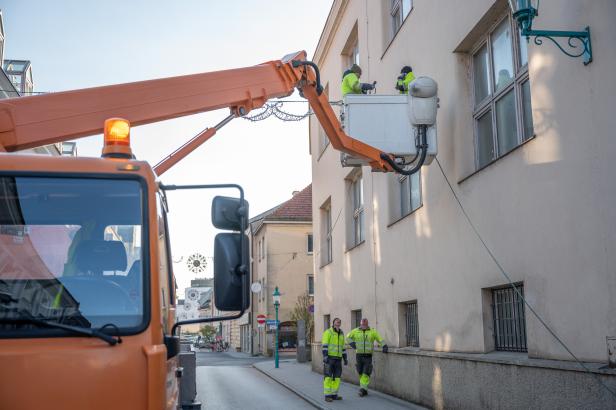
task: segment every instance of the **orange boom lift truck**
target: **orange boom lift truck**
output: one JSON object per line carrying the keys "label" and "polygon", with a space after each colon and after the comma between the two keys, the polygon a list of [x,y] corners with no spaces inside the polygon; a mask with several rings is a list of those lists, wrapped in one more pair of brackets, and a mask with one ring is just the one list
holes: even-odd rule
{"label": "orange boom lift truck", "polygon": [[[288,96],[297,88],[310,104],[334,148],[367,162],[377,171],[391,172],[396,158],[346,135],[321,88],[318,67],[307,60],[305,51],[252,67],[4,100],[0,104],[0,409],[90,409],[175,409],[178,405],[178,325],[238,318],[249,307],[249,256],[246,235],[248,207],[239,186],[239,198],[215,197],[211,208],[214,227],[232,232],[218,234],[215,240],[215,302],[219,310],[241,312],[237,316],[175,322],[175,292],[167,226],[165,193],[170,190],[207,188],[212,186],[165,186],[157,178],[213,135],[226,123],[264,105],[268,99]],[[130,145],[130,127],[227,107],[231,114],[219,124],[200,133],[154,166],[134,158]],[[102,158],[78,158],[9,154],[15,151],[101,133],[105,139]]]}

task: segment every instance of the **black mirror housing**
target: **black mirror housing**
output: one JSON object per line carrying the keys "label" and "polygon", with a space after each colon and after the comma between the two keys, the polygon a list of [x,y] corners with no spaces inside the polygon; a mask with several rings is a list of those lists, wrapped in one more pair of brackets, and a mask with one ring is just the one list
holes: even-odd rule
{"label": "black mirror housing", "polygon": [[[247,309],[249,306],[250,297],[249,292],[249,281],[250,275],[248,263],[243,264],[243,261],[248,261],[248,254],[249,250],[248,243],[248,237],[243,233],[220,233],[215,236],[214,251],[214,302],[217,309],[221,311],[235,311]],[[240,249],[240,242],[242,242],[242,249]],[[243,240],[239,240],[243,236]]]}
{"label": "black mirror housing", "polygon": [[238,198],[221,196],[217,196],[213,199],[211,211],[212,224],[218,229],[242,232],[247,229],[247,225],[248,213],[248,201],[242,201]]}

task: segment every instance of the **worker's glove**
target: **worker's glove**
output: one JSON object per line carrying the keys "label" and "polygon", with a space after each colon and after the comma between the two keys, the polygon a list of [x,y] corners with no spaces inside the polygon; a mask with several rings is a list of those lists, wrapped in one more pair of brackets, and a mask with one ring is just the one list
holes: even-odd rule
{"label": "worker's glove", "polygon": [[348,361],[346,355],[344,358],[343,356],[343,361],[345,366],[348,365]]}
{"label": "worker's glove", "polygon": [[356,342],[350,342],[349,346],[353,349],[357,349],[356,344]]}
{"label": "worker's glove", "polygon": [[323,363],[326,364],[330,363],[329,362],[329,357],[328,355],[324,355],[323,359]]}
{"label": "worker's glove", "polygon": [[384,353],[388,353],[388,344],[387,346],[386,344],[382,346],[382,352]]}

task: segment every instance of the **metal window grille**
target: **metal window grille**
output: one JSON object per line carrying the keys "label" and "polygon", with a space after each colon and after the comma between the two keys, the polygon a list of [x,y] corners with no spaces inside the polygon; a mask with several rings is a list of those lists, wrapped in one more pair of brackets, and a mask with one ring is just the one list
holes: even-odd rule
{"label": "metal window grille", "polygon": [[406,304],[405,314],[406,330],[406,346],[419,347],[418,326],[418,314],[417,301]]}
{"label": "metal window grille", "polygon": [[[525,319],[524,302],[511,286],[506,288],[496,289],[492,290],[493,298],[493,309],[495,349],[501,351],[527,352],[527,345]],[[515,285],[522,295],[523,295],[523,285]]]}
{"label": "metal window grille", "polygon": [[360,326],[360,324],[362,317],[362,313],[361,309],[359,310],[355,310],[351,311],[351,319],[352,321],[351,326],[352,328],[356,328]]}

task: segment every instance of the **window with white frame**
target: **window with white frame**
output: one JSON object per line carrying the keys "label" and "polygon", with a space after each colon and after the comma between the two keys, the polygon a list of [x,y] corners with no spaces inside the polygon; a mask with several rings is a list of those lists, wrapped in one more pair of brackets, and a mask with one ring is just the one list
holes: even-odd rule
{"label": "window with white frame", "polygon": [[257,251],[258,261],[261,261],[261,240],[258,240],[257,245]]}
{"label": "window with white frame", "polygon": [[509,14],[489,32],[472,54],[474,107],[476,168],[480,169],[512,150],[534,135],[532,119],[529,79],[528,73],[526,40],[519,35],[512,35],[519,32]]}
{"label": "window with white frame", "polygon": [[331,203],[331,199],[328,199],[321,208],[320,212],[321,214],[320,224],[321,226],[321,234],[320,238],[321,246],[321,267],[333,261],[332,231],[332,222]]}
{"label": "window with white frame", "polygon": [[351,214],[349,220],[351,226],[348,247],[352,247],[357,245],[364,241],[365,237],[365,225],[364,220],[365,218],[364,205],[363,180],[361,172],[349,177],[350,191],[349,189],[351,208],[350,206]]}
{"label": "window with white frame", "polygon": [[349,55],[349,67],[355,64],[359,65],[360,63],[359,43],[356,41]]}
{"label": "window with white frame", "polygon": [[391,8],[390,6],[391,22],[392,31],[391,35],[393,38],[400,28],[413,7],[413,0],[390,0]]}
{"label": "window with white frame", "polygon": [[399,205],[400,213],[399,218],[403,217],[411,213],[417,209],[422,205],[421,191],[420,172],[417,172],[409,176],[403,175],[397,176],[398,183],[399,197],[400,200]]}
{"label": "window with white frame", "polygon": [[358,23],[356,22],[350,32],[344,45],[342,50],[342,54],[343,72],[347,70],[354,64],[360,65],[359,41],[358,28]]}
{"label": "window with white frame", "polygon": [[307,275],[308,283],[308,287],[307,285],[308,291],[308,295],[313,296],[314,294],[314,277],[312,274],[308,274],[310,275]]}

